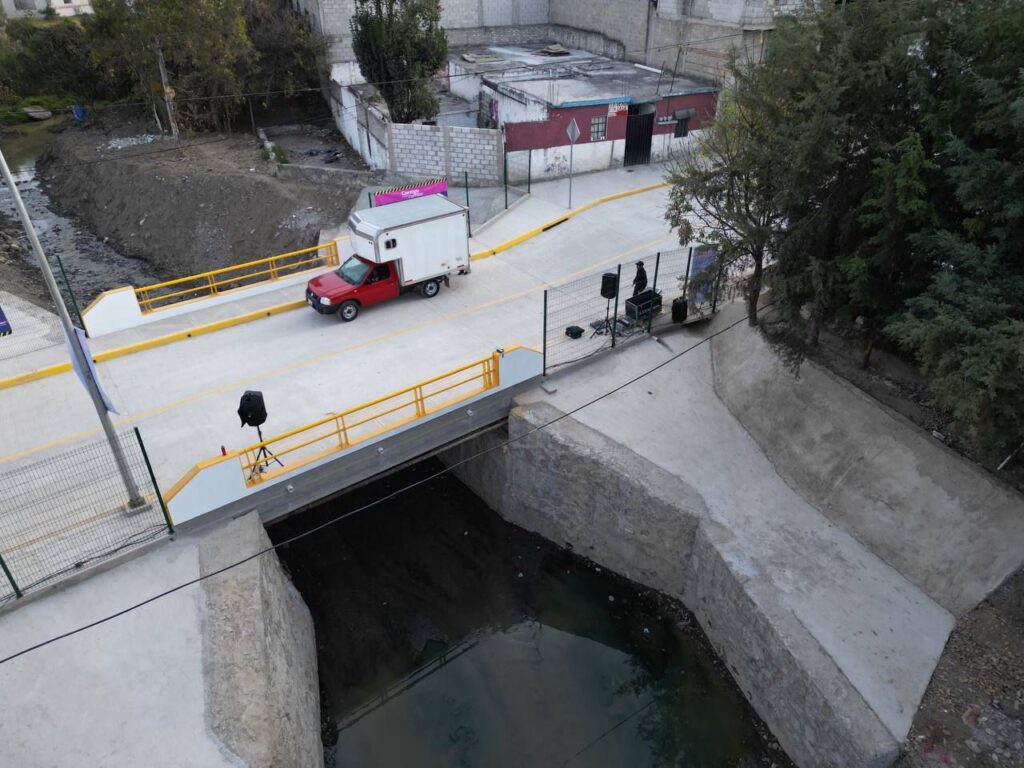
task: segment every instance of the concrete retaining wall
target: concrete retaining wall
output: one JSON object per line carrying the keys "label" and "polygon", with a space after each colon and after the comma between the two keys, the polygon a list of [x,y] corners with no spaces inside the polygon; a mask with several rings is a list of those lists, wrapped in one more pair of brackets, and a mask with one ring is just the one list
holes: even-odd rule
{"label": "concrete retaining wall", "polygon": [[[283,571],[275,553],[269,553],[202,582],[206,607],[203,625],[203,661],[207,701],[207,721],[212,732],[250,768],[277,768],[282,766],[323,767],[315,634],[312,619],[301,597]],[[225,565],[267,547],[270,543],[257,513],[251,513],[203,534],[199,547],[200,574],[207,575]]]}
{"label": "concrete retaining wall", "polygon": [[[544,402],[514,409],[509,419],[509,435],[519,440],[457,467],[458,477],[506,519],[562,544],[630,578],[683,601],[692,610],[747,697],[797,764],[806,768],[878,768],[891,764],[898,752],[898,743],[855,687],[790,608],[783,604],[778,589],[762,576],[725,528],[709,519],[704,500],[690,485],[608,438],[568,417],[537,431],[536,426],[549,423],[561,413]],[[493,445],[502,437],[491,435],[462,445],[442,457],[450,466]]]}
{"label": "concrete retaining wall", "polygon": [[716,393],[771,459],[778,473],[803,497],[956,616],[968,611],[1024,563],[1024,501],[1018,494],[856,388],[808,361],[801,366],[799,378],[790,373],[758,334],[725,334],[712,342]]}

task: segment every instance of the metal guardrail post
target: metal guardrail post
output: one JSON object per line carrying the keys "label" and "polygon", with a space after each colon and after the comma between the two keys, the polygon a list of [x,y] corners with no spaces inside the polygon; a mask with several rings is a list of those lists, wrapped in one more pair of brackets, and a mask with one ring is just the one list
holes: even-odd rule
{"label": "metal guardrail post", "polygon": [[78,302],[66,273],[65,268],[59,254],[54,253],[55,257],[69,297],[73,308],[78,319],[78,327],[85,329],[84,322],[81,313]]}
{"label": "metal guardrail post", "polygon": [[16,599],[19,599],[23,597],[23,593],[20,589],[7,565],[1,555],[0,557],[0,567],[14,591]]}
{"label": "metal guardrail post", "polygon": [[134,426],[133,430],[140,448],[147,470],[159,503],[170,534],[174,534],[174,529],[173,522],[160,490],[147,453],[145,446],[138,428]]}
{"label": "metal guardrail post", "polygon": [[470,206],[470,196],[468,182],[468,171],[464,171],[464,185],[466,201],[468,233],[471,238],[472,235],[471,215]]}
{"label": "metal guardrail post", "polygon": [[653,321],[654,308],[656,299],[658,277],[660,265],[660,250],[656,255],[654,275],[651,289],[653,294],[650,300],[650,305],[647,312],[647,326],[646,331],[650,335]]}
{"label": "metal guardrail post", "polygon": [[612,341],[611,345],[613,349],[616,344],[617,333],[619,296],[621,289],[621,272],[622,266],[620,263],[617,267],[616,294],[615,298],[614,311],[612,318],[612,322],[611,337]]}
{"label": "metal guardrail post", "polygon": [[546,370],[547,348],[548,344],[547,340],[548,322],[548,291],[546,288],[543,295],[543,321],[542,364],[542,375],[546,376]]}
{"label": "metal guardrail post", "polygon": [[684,275],[683,296],[688,299],[688,285],[690,276],[693,251],[692,245],[688,250],[687,263]]}

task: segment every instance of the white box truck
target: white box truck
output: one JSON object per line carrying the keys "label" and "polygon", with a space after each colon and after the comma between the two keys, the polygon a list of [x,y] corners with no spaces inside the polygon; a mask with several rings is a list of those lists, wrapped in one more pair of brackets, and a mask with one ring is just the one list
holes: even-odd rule
{"label": "white box truck", "polygon": [[436,297],[442,282],[447,283],[450,275],[470,273],[467,209],[442,195],[431,195],[351,213],[349,220],[350,241],[355,254],[337,269],[309,280],[306,292],[306,302],[320,314],[337,314],[346,322],[356,319],[362,308],[391,299],[416,288],[426,298]]}

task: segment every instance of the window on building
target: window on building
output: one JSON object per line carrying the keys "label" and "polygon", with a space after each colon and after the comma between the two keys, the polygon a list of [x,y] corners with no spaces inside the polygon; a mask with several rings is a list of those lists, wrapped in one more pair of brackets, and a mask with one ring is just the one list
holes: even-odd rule
{"label": "window on building", "polygon": [[687,108],[678,110],[672,114],[676,121],[673,135],[677,138],[686,137],[689,132],[691,119],[696,116],[696,108]]}
{"label": "window on building", "polygon": [[607,116],[601,116],[591,118],[590,133],[590,141],[601,141],[606,139],[607,127]]}

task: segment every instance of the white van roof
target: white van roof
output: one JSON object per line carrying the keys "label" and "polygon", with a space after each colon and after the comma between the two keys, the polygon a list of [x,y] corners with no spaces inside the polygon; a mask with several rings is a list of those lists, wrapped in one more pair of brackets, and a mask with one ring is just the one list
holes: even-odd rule
{"label": "white van roof", "polygon": [[466,209],[443,195],[435,194],[377,207],[357,211],[352,213],[349,221],[350,229],[357,230],[364,236],[374,238],[380,233],[414,223],[456,214]]}

